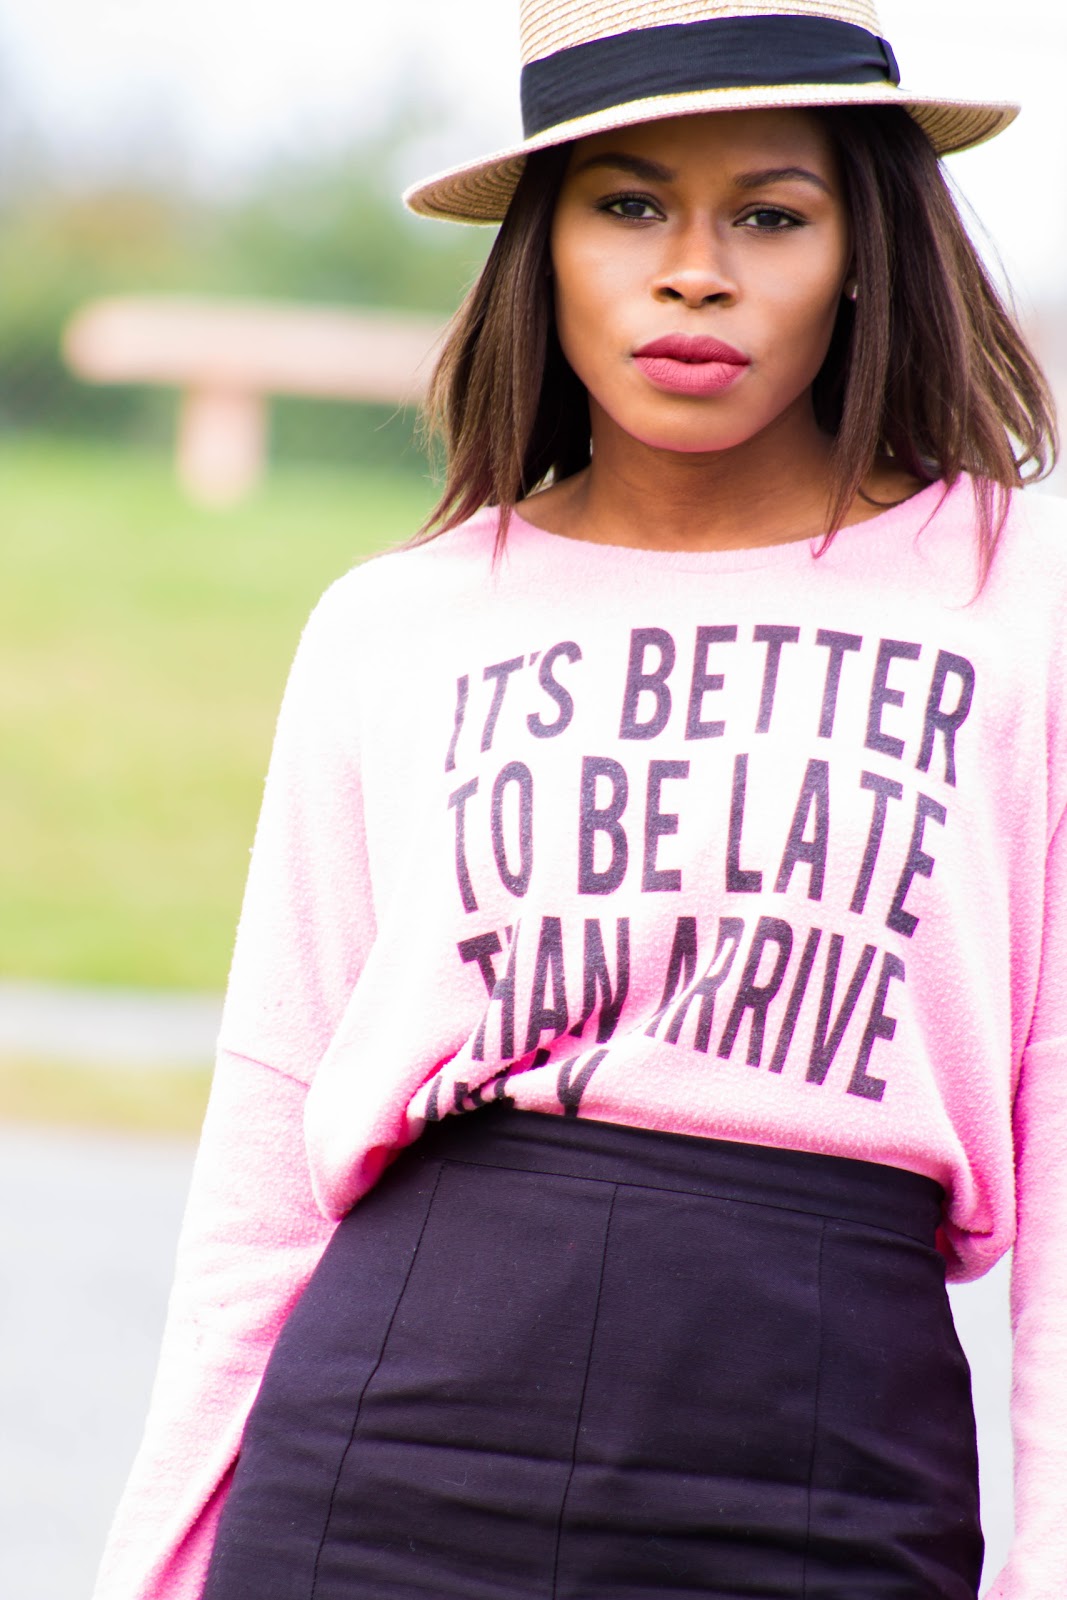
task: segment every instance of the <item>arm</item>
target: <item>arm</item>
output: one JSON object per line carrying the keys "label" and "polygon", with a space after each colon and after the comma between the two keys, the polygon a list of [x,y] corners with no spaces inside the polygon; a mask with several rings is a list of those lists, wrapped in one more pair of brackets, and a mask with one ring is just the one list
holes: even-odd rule
{"label": "arm", "polygon": [[244,1425],[277,1334],[323,1251],[334,1225],[320,1214],[312,1195],[302,1124],[307,1087],[342,1013],[374,935],[357,766],[349,580],[344,580],[321,601],[304,634],[283,702],[248,881],[229,985],[216,1072],[179,1247],[175,1283],[145,1436],[106,1549],[94,1600],[197,1600]]}
{"label": "arm", "polygon": [[1012,1316],[1014,1335],[1012,1415],[1015,1446],[1015,1539],[1010,1562],[991,1589],[989,1600],[1061,1600],[1067,1590],[1067,1381],[1067,821],[1062,819],[1049,853],[1041,979],[1031,1038],[1023,1059],[1013,1115],[1017,1183],[1017,1228],[1012,1277]]}
{"label": "arm", "polygon": [[259,1063],[223,1052],[218,1062],[181,1239],[161,1358],[143,1442],[113,1527],[98,1581],[96,1600],[195,1600],[201,1591],[216,1525],[235,1462],[241,1433],[270,1351],[287,1314],[323,1251],[333,1226],[320,1215],[311,1196],[301,1130],[305,1086]]}

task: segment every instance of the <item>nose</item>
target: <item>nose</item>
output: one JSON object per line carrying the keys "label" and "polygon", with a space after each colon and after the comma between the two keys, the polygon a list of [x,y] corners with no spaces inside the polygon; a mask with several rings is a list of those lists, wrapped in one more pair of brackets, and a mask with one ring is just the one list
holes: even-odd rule
{"label": "nose", "polygon": [[664,241],[664,259],[652,285],[652,293],[657,300],[681,302],[695,309],[704,305],[729,303],[737,297],[738,287],[727,261],[727,251],[709,220],[696,220]]}

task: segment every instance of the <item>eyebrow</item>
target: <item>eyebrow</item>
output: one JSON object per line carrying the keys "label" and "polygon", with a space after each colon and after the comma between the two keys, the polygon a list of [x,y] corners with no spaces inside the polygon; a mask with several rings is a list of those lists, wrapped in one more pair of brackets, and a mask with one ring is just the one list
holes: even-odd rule
{"label": "eyebrow", "polygon": [[754,189],[778,182],[793,181],[803,181],[811,184],[830,196],[833,192],[828,182],[823,178],[809,169],[799,166],[778,167],[742,173],[735,176],[734,181],[737,187],[744,189]]}
{"label": "eyebrow", "polygon": [[[623,152],[610,151],[590,156],[574,168],[575,175],[598,169],[609,169],[626,172],[645,181],[667,183],[674,181],[677,175],[673,170],[651,160]],[[786,166],[749,171],[736,175],[732,181],[740,189],[751,190],[775,183],[790,181],[804,181],[830,196],[833,192],[828,182],[816,173],[801,166]]]}
{"label": "eyebrow", "polygon": [[670,169],[651,160],[622,152],[610,152],[610,151],[588,157],[574,168],[575,174],[603,168],[625,171],[637,177],[654,182],[672,182],[677,175]]}

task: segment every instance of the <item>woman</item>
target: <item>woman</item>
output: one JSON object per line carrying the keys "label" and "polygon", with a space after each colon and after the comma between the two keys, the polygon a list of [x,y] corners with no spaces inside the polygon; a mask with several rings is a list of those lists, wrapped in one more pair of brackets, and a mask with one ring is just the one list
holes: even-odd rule
{"label": "woman", "polygon": [[529,3],[524,7],[526,144],[414,190],[416,210],[505,224],[446,348],[435,387],[450,465],[432,536],[340,580],[304,636],[279,723],[152,1419],[97,1591],[101,1600],[706,1596],[975,1600],[982,1557],[970,1385],[943,1282],[981,1274],[1015,1238],[1018,1537],[999,1600],[1049,1600],[1067,1581],[1067,1436],[1061,1329],[1066,1304],[1063,1055],[1067,1047],[1063,630],[1067,561],[1061,508],[1014,492],[1050,460],[1052,425],[1044,382],[966,238],[935,160],[1004,126],[1013,109],[907,98],[869,4]]}

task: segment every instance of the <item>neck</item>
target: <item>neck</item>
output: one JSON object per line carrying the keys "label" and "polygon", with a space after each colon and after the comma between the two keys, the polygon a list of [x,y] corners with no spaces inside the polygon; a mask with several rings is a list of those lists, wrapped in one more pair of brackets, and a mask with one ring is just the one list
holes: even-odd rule
{"label": "neck", "polygon": [[590,541],[663,550],[724,550],[775,544],[818,536],[825,531],[829,501],[831,440],[819,430],[806,393],[758,436],[730,449],[706,453],[669,452],[646,445],[624,433],[593,403],[591,407],[593,454],[587,470],[536,496],[522,511],[546,530]]}

